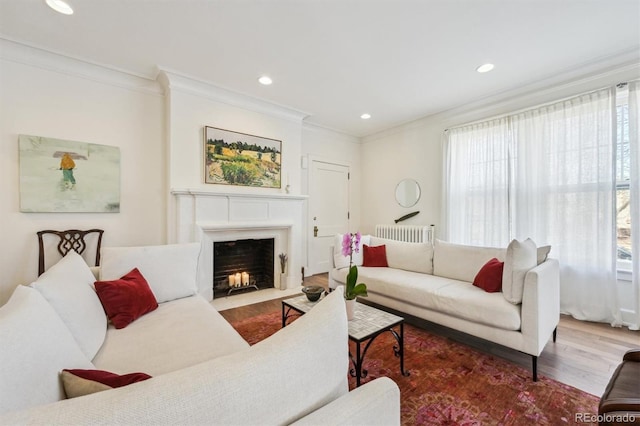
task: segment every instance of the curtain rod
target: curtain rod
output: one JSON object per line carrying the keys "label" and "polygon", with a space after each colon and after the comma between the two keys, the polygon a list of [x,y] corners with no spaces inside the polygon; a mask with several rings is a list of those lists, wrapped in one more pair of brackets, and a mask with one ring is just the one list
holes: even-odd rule
{"label": "curtain rod", "polygon": [[[600,88],[592,90],[582,93],[569,96],[537,105],[523,108],[518,110],[509,112],[486,118],[476,120],[456,126],[451,129],[454,129],[471,125],[504,117],[521,113],[530,110],[550,105],[570,99],[575,97],[582,96],[588,94],[593,93],[611,86],[605,86]],[[628,82],[620,82],[614,85],[616,88],[620,89],[628,85]],[[448,128],[443,131],[448,132],[451,128]]]}

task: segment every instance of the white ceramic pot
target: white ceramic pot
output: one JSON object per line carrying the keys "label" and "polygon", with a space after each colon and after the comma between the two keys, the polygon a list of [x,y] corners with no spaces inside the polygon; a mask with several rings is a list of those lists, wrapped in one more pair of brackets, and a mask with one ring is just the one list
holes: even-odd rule
{"label": "white ceramic pot", "polygon": [[346,310],[347,314],[347,319],[349,320],[353,320],[355,315],[355,306],[356,300],[354,299],[345,299]]}
{"label": "white ceramic pot", "polygon": [[287,287],[287,277],[286,273],[281,273],[280,276],[280,284],[279,288],[284,291]]}

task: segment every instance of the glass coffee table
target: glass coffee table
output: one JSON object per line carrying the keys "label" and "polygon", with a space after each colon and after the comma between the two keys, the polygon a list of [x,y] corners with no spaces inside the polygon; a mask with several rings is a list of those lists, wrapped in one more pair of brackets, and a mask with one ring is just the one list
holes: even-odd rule
{"label": "glass coffee table", "polygon": [[[404,370],[404,318],[361,303],[356,302],[354,319],[348,322],[348,331],[349,339],[355,343],[356,347],[355,357],[349,352],[350,359],[353,367],[350,371],[350,375],[356,378],[356,386],[360,386],[361,380],[367,376],[367,370],[363,368],[363,361],[370,346],[377,336],[386,332],[390,332],[398,344],[393,346],[394,355],[400,359],[400,371],[403,376],[409,376],[409,372]],[[282,300],[282,327],[285,327],[288,319],[298,314],[302,315],[308,312],[319,302],[310,302],[305,295]],[[399,331],[394,330],[397,326]]]}

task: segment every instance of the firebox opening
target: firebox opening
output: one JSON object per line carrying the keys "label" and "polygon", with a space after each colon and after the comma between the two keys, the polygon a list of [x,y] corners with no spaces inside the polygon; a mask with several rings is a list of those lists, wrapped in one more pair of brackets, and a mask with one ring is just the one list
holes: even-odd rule
{"label": "firebox opening", "polygon": [[214,242],[213,271],[213,282],[214,298],[243,293],[250,290],[270,288],[274,288],[274,238],[268,239],[252,239],[218,242]]}

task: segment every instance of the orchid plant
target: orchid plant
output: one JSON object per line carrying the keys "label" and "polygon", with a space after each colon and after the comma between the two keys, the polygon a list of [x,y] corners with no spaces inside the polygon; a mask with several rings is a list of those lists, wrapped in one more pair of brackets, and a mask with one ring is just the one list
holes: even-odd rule
{"label": "orchid plant", "polygon": [[359,253],[361,236],[360,232],[355,233],[357,234],[349,233],[344,234],[342,242],[342,254],[345,256],[349,256],[349,271],[346,278],[346,283],[344,295],[345,299],[352,300],[359,296],[364,297],[368,296],[366,284],[362,283],[356,284],[358,275],[357,265],[353,265],[353,253]]}

